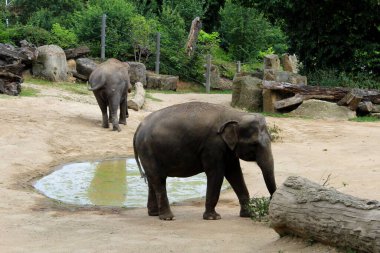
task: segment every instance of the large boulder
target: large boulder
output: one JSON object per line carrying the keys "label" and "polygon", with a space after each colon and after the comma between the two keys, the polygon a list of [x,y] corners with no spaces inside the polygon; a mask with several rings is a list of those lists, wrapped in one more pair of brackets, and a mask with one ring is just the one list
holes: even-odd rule
{"label": "large boulder", "polygon": [[145,88],[147,86],[146,67],[143,63],[135,62],[128,62],[130,66],[129,73],[130,77],[130,81],[132,85],[136,84],[137,82],[141,82]]}
{"label": "large boulder", "polygon": [[323,101],[321,100],[311,99],[303,102],[298,108],[288,114],[293,116],[308,117],[316,119],[332,119],[345,120],[356,117],[356,113],[348,108],[344,106],[339,106],[335,103]]}
{"label": "large boulder", "polygon": [[233,82],[233,89],[232,100],[231,105],[235,107],[244,108],[248,110],[257,112],[262,111],[262,104],[263,100],[262,95],[262,90],[260,87],[262,80],[251,76],[247,76],[235,75]]}
{"label": "large boulder", "polygon": [[156,74],[152,72],[147,72],[147,88],[150,89],[168,90],[172,90],[176,91],[178,82],[179,82],[179,77],[177,76],[166,75]]}
{"label": "large boulder", "polygon": [[76,67],[77,73],[87,78],[88,79],[93,70],[99,65],[94,61],[88,58],[79,58],[77,59],[76,60]]}
{"label": "large boulder", "polygon": [[33,63],[32,71],[34,76],[39,76],[46,79],[56,82],[61,81],[67,81],[68,77],[68,69],[66,60],[66,56],[62,48],[58,46],[54,45],[47,45],[38,47],[38,57]]}

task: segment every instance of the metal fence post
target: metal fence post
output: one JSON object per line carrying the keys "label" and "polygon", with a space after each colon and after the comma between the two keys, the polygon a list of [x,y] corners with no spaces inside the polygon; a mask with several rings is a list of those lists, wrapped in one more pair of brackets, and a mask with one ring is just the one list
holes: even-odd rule
{"label": "metal fence post", "polygon": [[206,81],[206,93],[210,93],[211,79],[211,56],[209,53],[206,57],[206,75],[205,73]]}
{"label": "metal fence post", "polygon": [[156,50],[156,55],[155,72],[157,74],[159,74],[160,62],[160,33],[157,33]]}
{"label": "metal fence post", "polygon": [[241,62],[239,61],[237,61],[237,70],[236,68],[237,73],[240,73],[241,71]]}
{"label": "metal fence post", "polygon": [[106,14],[103,14],[102,19],[101,36],[101,59],[104,60],[105,60],[105,45],[106,29]]}

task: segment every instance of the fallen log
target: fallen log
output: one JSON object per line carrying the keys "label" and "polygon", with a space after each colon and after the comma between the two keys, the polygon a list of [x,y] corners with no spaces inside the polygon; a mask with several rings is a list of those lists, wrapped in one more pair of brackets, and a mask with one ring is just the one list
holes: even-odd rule
{"label": "fallen log", "polygon": [[[292,95],[298,94],[309,97],[307,99],[321,97],[317,99],[333,102],[337,102],[343,99],[351,90],[350,88],[336,87],[332,88],[328,87],[313,86],[307,85],[299,85],[287,83],[283,82],[269,81],[264,80],[262,84],[262,88],[271,90],[277,92]],[[370,101],[375,104],[380,104],[380,91],[376,90],[368,90],[360,89],[360,93],[362,94],[362,101]]]}
{"label": "fallen log", "polygon": [[341,99],[341,100],[337,102],[338,105],[343,106],[348,106],[348,108],[354,111],[357,109],[359,104],[363,98],[363,93],[362,91],[357,89],[354,89],[352,90],[346,94],[346,96]]}
{"label": "fallen log", "polygon": [[129,108],[134,110],[137,111],[142,108],[143,105],[145,101],[145,91],[141,82],[137,82],[135,85],[135,94],[133,98],[127,102]]}
{"label": "fallen log", "polygon": [[310,239],[334,246],[343,247],[354,249],[360,252],[380,252],[380,202],[373,200],[365,200],[341,193],[332,188],[327,188],[300,177],[290,176],[284,183],[273,195],[269,208],[269,213],[270,225],[280,236],[291,235],[295,235],[310,240]]}
{"label": "fallen log", "polygon": [[85,56],[90,53],[90,49],[86,46],[81,46],[81,47],[64,50],[66,57],[67,60],[72,59],[74,59]]}

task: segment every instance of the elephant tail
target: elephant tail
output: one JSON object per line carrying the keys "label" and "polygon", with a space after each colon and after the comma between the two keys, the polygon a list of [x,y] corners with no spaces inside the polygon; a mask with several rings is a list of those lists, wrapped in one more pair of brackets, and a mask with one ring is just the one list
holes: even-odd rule
{"label": "elephant tail", "polygon": [[99,85],[94,86],[93,88],[92,84],[91,86],[89,82],[87,82],[87,87],[89,91],[92,91],[97,90],[104,86],[104,83],[102,83]]}
{"label": "elephant tail", "polygon": [[135,133],[133,138],[133,142],[134,154],[136,162],[140,172],[141,178],[144,178],[145,183],[147,183],[146,174],[144,172],[139,159],[137,150],[136,145],[136,137],[141,125],[142,124],[140,124],[137,129]]}

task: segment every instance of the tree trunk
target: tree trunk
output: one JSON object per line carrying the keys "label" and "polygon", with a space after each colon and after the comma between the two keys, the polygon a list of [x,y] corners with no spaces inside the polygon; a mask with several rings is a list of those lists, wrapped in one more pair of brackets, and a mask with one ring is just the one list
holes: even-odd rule
{"label": "tree trunk", "polygon": [[332,188],[326,188],[310,181],[304,178],[292,176],[288,178],[280,188],[275,193],[272,198],[269,209],[270,225],[280,236],[291,234],[307,239],[314,240],[335,246],[354,249],[360,252],[365,252],[380,253],[380,204],[378,201],[361,199],[341,193]]}
{"label": "tree trunk", "polygon": [[135,89],[136,91],[134,97],[130,100],[128,100],[128,108],[132,109],[136,111],[137,111],[142,108],[143,105],[145,101],[145,91],[141,82],[137,82],[135,85]]}
{"label": "tree trunk", "polygon": [[[277,92],[281,94],[299,94],[307,97],[308,99],[313,98],[319,98],[317,99],[333,102],[337,102],[343,99],[352,89],[347,88],[337,87],[332,88],[328,87],[313,86],[305,85],[299,85],[282,82],[268,81],[263,81],[262,85],[264,89],[268,89]],[[377,90],[370,90],[356,89],[355,88],[356,92],[360,92],[363,101],[370,101],[375,104],[380,104],[380,92]]]}
{"label": "tree trunk", "polygon": [[196,43],[198,39],[198,35],[202,27],[202,24],[199,17],[196,17],[192,22],[192,23],[189,34],[188,39],[186,46],[186,51],[188,55],[189,56],[190,56],[194,53],[196,45]]}

